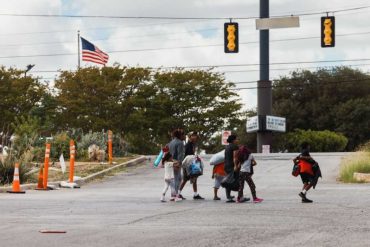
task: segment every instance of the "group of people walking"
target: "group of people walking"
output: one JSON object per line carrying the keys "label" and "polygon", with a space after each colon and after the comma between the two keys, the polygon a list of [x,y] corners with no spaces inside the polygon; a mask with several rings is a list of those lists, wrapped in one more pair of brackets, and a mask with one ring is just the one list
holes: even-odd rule
{"label": "group of people walking", "polygon": [[195,157],[195,153],[196,143],[198,139],[198,135],[197,132],[190,132],[188,135],[188,140],[186,144],[183,143],[186,139],[186,135],[183,129],[177,129],[172,132],[172,139],[170,143],[164,148],[164,156],[162,160],[162,164],[165,169],[165,182],[166,184],[162,194],[161,201],[165,202],[164,198],[167,191],[170,186],[171,188],[171,201],[180,201],[186,199],[182,196],[181,192],[188,181],[190,181],[193,187],[194,194],[193,199],[196,200],[203,200],[204,198],[199,195],[197,191],[197,180],[198,176],[190,176],[188,168],[189,166],[189,162],[193,161],[193,159],[200,159],[197,157]]}
{"label": "group of people walking", "polygon": [[[197,132],[191,132],[186,135],[183,129],[175,129],[172,133],[172,140],[167,144],[163,150],[162,166],[164,169],[164,174],[165,186],[162,192],[161,201],[166,203],[165,196],[169,188],[171,189],[171,197],[170,201],[179,201],[187,199],[182,196],[182,190],[188,181],[192,184],[194,194],[193,200],[203,200],[204,198],[198,194],[198,190],[197,181],[199,176],[203,175],[203,162],[196,154],[196,144],[198,140],[198,136]],[[221,186],[225,188],[226,194],[226,203],[242,203],[252,200],[244,195],[244,186],[246,182],[250,189],[253,203],[260,203],[264,200],[257,196],[255,183],[252,178],[254,171],[253,167],[257,164],[250,150],[244,145],[239,145],[239,138],[235,135],[230,135],[227,140],[228,144],[222,154],[222,162],[219,162],[213,166],[212,178],[215,180],[214,185],[214,196],[213,200],[217,201],[222,199],[218,196],[218,191]],[[293,175],[300,175],[304,185],[302,190],[299,194],[303,203],[308,203],[313,202],[306,197],[308,190],[316,185],[318,177],[322,177],[317,162],[312,159],[309,153],[309,145],[305,143],[302,146],[303,151],[294,161],[293,173],[298,169],[298,173]],[[237,191],[237,197],[231,195],[232,191]],[[302,166],[308,162],[311,168]],[[315,172],[315,166],[319,169]],[[188,137],[185,145],[186,136]],[[306,172],[302,169],[308,169]]]}

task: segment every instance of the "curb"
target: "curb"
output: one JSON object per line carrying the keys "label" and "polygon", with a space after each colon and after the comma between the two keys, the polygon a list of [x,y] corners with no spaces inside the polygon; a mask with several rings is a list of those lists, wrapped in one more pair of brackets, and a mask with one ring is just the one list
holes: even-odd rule
{"label": "curb", "polygon": [[106,169],[102,171],[92,174],[77,181],[74,181],[80,186],[87,183],[92,180],[98,177],[100,177],[113,170],[119,168],[123,166],[130,167],[140,164],[146,161],[147,159],[146,157],[142,156],[141,156],[137,158],[136,159],[125,162],[114,166]]}
{"label": "curb", "polygon": [[[114,166],[98,172],[90,175],[81,179],[77,181],[75,181],[78,185],[82,185],[87,183],[97,177],[100,177],[113,170],[119,168],[123,166],[130,167],[140,164],[146,161],[147,159],[146,157],[142,156],[140,156],[140,157]],[[21,185],[21,190],[34,190],[37,186],[36,182],[32,184],[25,184]],[[0,193],[5,193],[10,190],[12,189],[12,185],[7,187],[1,187],[0,189]],[[58,187],[59,187],[60,183],[60,181],[58,182],[52,182],[48,183],[48,185],[52,185]]]}

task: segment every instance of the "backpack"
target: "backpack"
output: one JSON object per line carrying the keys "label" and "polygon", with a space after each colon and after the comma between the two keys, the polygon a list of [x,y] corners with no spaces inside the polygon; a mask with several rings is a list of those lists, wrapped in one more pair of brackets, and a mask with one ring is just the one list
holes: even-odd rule
{"label": "backpack", "polygon": [[250,150],[244,145],[241,145],[238,150],[238,160],[242,163],[248,159],[250,154],[251,154]]}
{"label": "backpack", "polygon": [[199,157],[195,157],[197,158],[194,158],[190,166],[189,167],[189,176],[193,177],[202,175],[201,161]]}

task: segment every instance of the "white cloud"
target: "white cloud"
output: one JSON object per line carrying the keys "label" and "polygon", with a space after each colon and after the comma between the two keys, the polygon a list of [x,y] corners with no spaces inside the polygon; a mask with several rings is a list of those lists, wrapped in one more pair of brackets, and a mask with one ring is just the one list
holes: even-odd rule
{"label": "white cloud", "polygon": [[[223,23],[228,20],[205,21],[201,20],[96,19],[20,17],[0,16],[0,27],[2,31],[0,35],[0,46],[2,50],[2,56],[27,55],[34,54],[76,53],[77,49],[76,32],[80,30],[82,35],[97,45],[104,51],[113,51],[199,45],[223,44]],[[73,1],[59,0],[17,0],[9,1],[2,0],[1,13],[36,14],[58,14],[62,13],[88,15],[145,16],[214,17],[256,16],[259,12],[259,1],[231,0],[139,0],[135,1],[121,0],[77,0]],[[242,44],[238,54],[224,54],[222,46],[154,51],[110,53],[110,64],[116,61],[124,65],[138,65],[155,67],[230,64],[259,64],[259,53],[258,44]],[[281,42],[271,42],[270,55],[270,62],[284,62],[366,58],[370,56],[369,35],[337,37],[337,47],[330,49],[321,49],[319,39],[300,40]],[[354,7],[369,4],[364,0],[352,1],[338,0],[316,1],[278,0],[271,2],[271,15],[276,15],[313,12]],[[8,59],[0,58],[0,63],[6,66],[14,66],[21,69],[32,63],[36,64],[34,71],[66,69],[75,69],[77,65],[77,55],[67,56],[16,58]],[[370,31],[368,24],[370,9],[336,14],[336,34],[344,34]],[[312,36],[319,36],[320,15],[301,17],[301,27],[297,29],[289,29],[271,30],[270,35],[271,40]],[[240,27],[240,42],[258,41],[259,35],[252,20],[238,20]],[[244,73],[226,73],[226,78],[231,81],[258,81],[259,71],[251,71]],[[273,70],[276,69],[315,66],[320,64],[297,64],[275,65],[271,64],[271,80],[287,73],[287,70]],[[238,91],[247,108],[256,107],[256,89]],[[246,67],[227,67],[215,69],[219,71],[241,70],[258,70],[258,65]],[[33,73],[47,78],[54,77],[56,72],[50,73]],[[40,43],[59,42],[54,44],[21,46],[18,44]],[[256,84],[241,84],[237,87],[255,87]],[[193,30],[212,29],[197,32]],[[346,64],[356,64],[354,61]]]}

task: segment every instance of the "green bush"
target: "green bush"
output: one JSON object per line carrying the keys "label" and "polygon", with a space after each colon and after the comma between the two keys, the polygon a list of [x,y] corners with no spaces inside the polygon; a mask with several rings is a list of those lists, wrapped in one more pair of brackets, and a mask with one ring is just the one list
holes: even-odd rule
{"label": "green bush", "polygon": [[320,131],[304,130],[296,129],[296,130],[280,137],[283,138],[279,142],[279,150],[286,150],[296,152],[300,152],[300,147],[303,142],[309,142],[312,152],[336,152],[343,151],[348,143],[348,139],[344,135],[326,130],[324,131]]}
{"label": "green bush", "polygon": [[61,132],[56,135],[53,138],[51,142],[51,153],[50,157],[53,159],[57,159],[57,161],[62,153],[64,157],[69,157],[70,153],[70,141],[71,139],[66,132]]}

